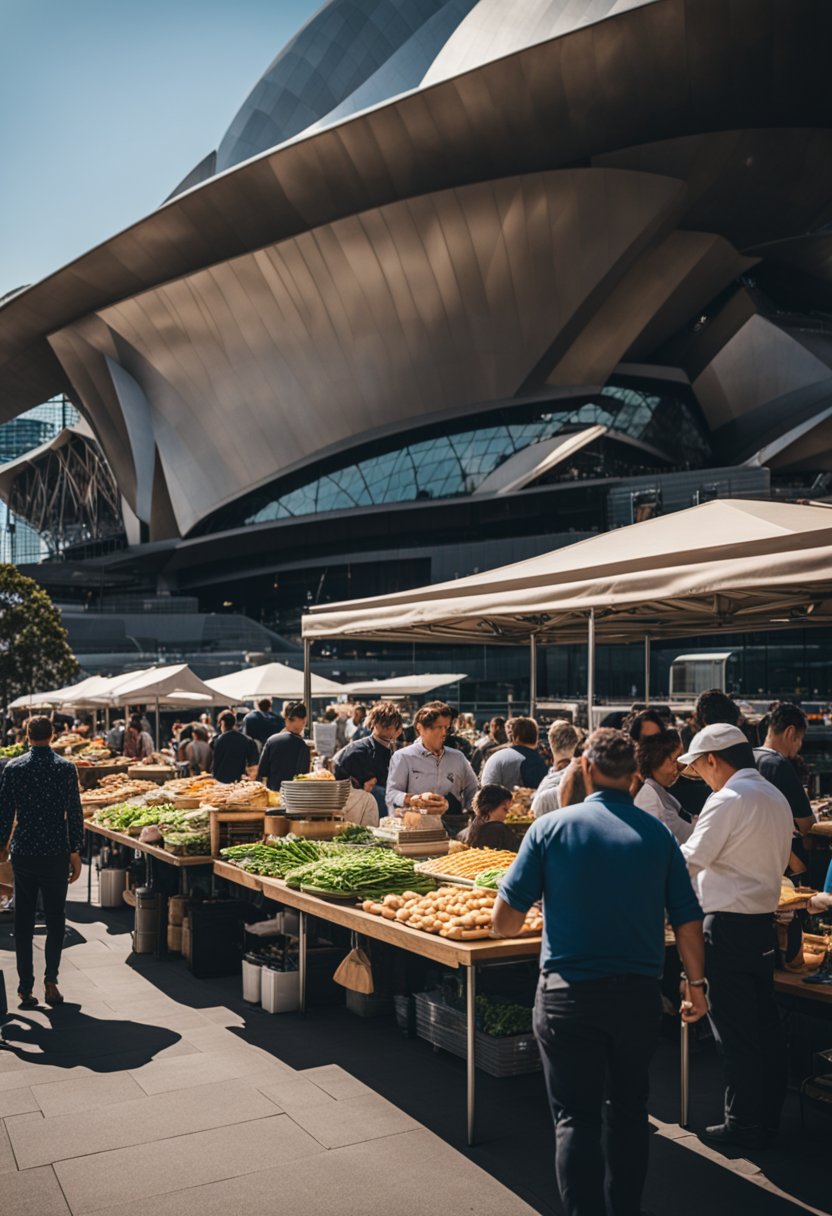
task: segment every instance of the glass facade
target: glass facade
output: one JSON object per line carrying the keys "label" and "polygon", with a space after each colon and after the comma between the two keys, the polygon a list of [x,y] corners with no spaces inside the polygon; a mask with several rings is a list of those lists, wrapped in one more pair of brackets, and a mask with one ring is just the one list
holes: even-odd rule
{"label": "glass facade", "polygon": [[[410,434],[406,442],[399,436],[394,446],[358,456],[348,464],[341,462],[301,482],[281,479],[222,510],[200,530],[213,531],[327,512],[422,500],[451,498],[474,494],[493,471],[518,452],[559,435],[601,425],[608,428],[608,438],[572,458],[543,478],[546,484],[586,477],[635,474],[654,467],[681,468],[704,466],[709,455],[709,446],[694,403],[664,391],[609,386],[594,398],[505,408],[482,417]],[[637,442],[641,446],[613,444],[615,434]]]}
{"label": "glass facade", "polygon": [[[11,462],[52,439],[63,429],[78,422],[79,414],[65,396],[59,396],[36,407],[0,426],[0,465]],[[0,563],[31,564],[41,561],[46,554],[46,548],[38,533],[11,512],[6,502],[0,501]]]}

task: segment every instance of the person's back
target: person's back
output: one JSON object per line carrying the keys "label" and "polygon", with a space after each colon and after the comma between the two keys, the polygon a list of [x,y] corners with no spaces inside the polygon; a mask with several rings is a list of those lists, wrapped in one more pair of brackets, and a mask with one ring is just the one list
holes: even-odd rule
{"label": "person's back", "polygon": [[[661,975],[664,957],[663,929],[669,869],[674,868],[684,888],[687,874],[673,836],[659,820],[636,807],[628,793],[605,789],[592,794],[583,803],[562,809],[555,815],[544,815],[530,827],[526,837],[543,859],[543,894],[546,913],[542,969],[559,973],[572,982],[617,974]],[[592,902],[592,915],[586,915],[588,897]]]}
{"label": "person's back", "polygon": [[279,791],[282,781],[291,780],[296,776],[308,772],[310,767],[309,749],[303,737],[303,731],[306,720],[306,709],[302,702],[291,702],[285,708],[285,728],[268,739],[261,754],[257,773],[258,779],[266,781],[270,789]]}
{"label": "person's back", "polygon": [[660,1030],[665,910],[676,931],[678,947],[689,977],[690,992],[683,1015],[690,1022],[705,1015],[701,913],[678,845],[665,825],[634,806],[629,790],[636,767],[634,742],[624,733],[604,728],[590,735],[582,759],[588,783],[597,788],[583,803],[537,819],[524,838],[517,859],[501,883],[493,914],[494,932],[509,938],[521,928],[527,911],[542,897],[544,925],[534,1022],[556,1134],[556,1170],[564,1212],[569,1216],[603,1212],[638,1213],[649,1158],[649,1062]]}
{"label": "person's back", "polygon": [[282,716],[275,714],[271,709],[271,702],[264,700],[244,717],[242,725],[242,733],[255,740],[261,748],[265,745],[269,738],[283,730],[284,722]]}
{"label": "person's back", "polygon": [[537,749],[539,737],[537,724],[534,719],[518,717],[510,720],[507,726],[510,741],[507,745],[496,750],[486,760],[481,773],[482,784],[499,784],[511,789],[517,786],[536,789],[547,774],[548,768],[545,760]]}
{"label": "person's back", "polygon": [[47,929],[45,952],[45,974],[46,1002],[54,1006],[63,1002],[57,984],[65,927],[65,905],[68,881],[75,881],[81,874],[80,852],[83,846],[83,813],[80,801],[77,769],[51,749],[52,723],[45,717],[35,716],[28,723],[29,752],[6,765],[0,780],[0,861],[10,851],[15,881],[15,939],[21,1006],[30,1008],[38,1006],[34,995],[33,937],[38,894],[42,897]]}
{"label": "person's back", "polygon": [[230,711],[225,711],[220,717],[221,734],[215,737],[211,746],[213,753],[212,769],[215,779],[224,784],[230,784],[240,780],[247,770],[257,764],[257,747],[254,740],[240,733],[236,728],[235,715]]}
{"label": "person's back", "polygon": [[214,752],[207,739],[203,738],[193,738],[187,745],[186,754],[192,771],[196,774],[210,770],[214,759]]}
{"label": "person's back", "polygon": [[472,839],[474,826],[470,825],[457,834],[457,840],[472,847],[517,852],[519,845],[518,837],[509,825],[504,822],[493,821],[478,825],[476,839]]}

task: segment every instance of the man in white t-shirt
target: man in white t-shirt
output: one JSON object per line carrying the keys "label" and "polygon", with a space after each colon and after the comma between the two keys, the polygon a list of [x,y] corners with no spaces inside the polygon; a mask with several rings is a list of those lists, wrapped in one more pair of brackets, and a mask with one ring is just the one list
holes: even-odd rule
{"label": "man in white t-shirt", "polygon": [[781,881],[790,853],[793,828],[791,810],[786,797],[757,771],[751,746],[738,726],[714,723],[700,731],[677,762],[705,781],[712,791],[688,840],[682,846],[700,904],[705,912],[706,973],[710,982],[711,1022],[723,1056],[726,1078],[724,1122],[707,1128],[704,1136],[715,1143],[759,1148],[776,1134],[785,1091],[786,1071],[785,1043],[774,997],[775,932],[773,919],[779,900]]}

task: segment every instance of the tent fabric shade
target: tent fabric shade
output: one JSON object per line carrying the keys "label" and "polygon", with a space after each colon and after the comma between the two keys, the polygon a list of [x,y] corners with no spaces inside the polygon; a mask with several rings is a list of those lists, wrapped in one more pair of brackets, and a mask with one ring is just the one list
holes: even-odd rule
{"label": "tent fabric shade", "polygon": [[588,539],[538,557],[448,583],[350,603],[322,606],[303,618],[303,636],[308,639],[359,636],[380,640],[522,644],[534,637],[541,642],[585,641],[589,610],[594,610],[597,640],[611,642],[733,630],[771,629],[791,625],[832,623],[832,509],[825,506],[737,500],[719,500]]}
{"label": "tent fabric shade", "polygon": [[[234,702],[253,701],[263,697],[303,699],[304,674],[284,664],[273,662],[244,669],[206,682],[210,689]],[[312,674],[312,697],[338,697],[348,691],[346,687],[320,676]]]}
{"label": "tent fabric shade", "polygon": [[101,697],[93,699],[92,704],[129,705],[158,700],[160,704],[173,707],[179,705],[212,705],[218,703],[217,693],[197,676],[186,663],[153,668],[119,677],[109,681],[110,687],[102,693]]}
{"label": "tent fabric shade", "polygon": [[344,686],[343,691],[353,695],[382,699],[386,696],[415,696],[424,695],[436,689],[461,682],[467,678],[466,674],[425,673],[408,676],[392,677],[388,679],[372,681],[357,681]]}

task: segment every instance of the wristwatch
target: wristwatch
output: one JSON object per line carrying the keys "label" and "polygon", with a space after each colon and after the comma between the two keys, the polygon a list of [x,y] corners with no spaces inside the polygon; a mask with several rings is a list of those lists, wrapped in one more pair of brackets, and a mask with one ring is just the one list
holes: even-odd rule
{"label": "wristwatch", "polygon": [[684,971],[681,971],[681,979],[691,987],[696,988],[703,988],[707,997],[709,988],[708,978],[704,977],[698,979],[690,980]]}

